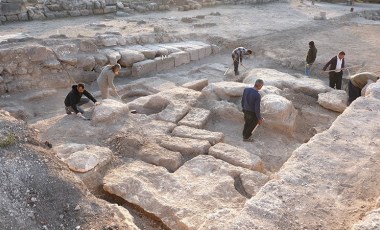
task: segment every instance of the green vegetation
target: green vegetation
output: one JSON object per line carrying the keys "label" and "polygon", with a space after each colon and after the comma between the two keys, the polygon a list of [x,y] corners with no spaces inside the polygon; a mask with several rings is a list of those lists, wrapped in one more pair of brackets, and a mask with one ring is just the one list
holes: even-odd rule
{"label": "green vegetation", "polygon": [[0,148],[4,148],[11,145],[15,144],[16,140],[16,138],[15,134],[11,133],[9,133],[6,137],[5,139],[1,140],[0,141]]}

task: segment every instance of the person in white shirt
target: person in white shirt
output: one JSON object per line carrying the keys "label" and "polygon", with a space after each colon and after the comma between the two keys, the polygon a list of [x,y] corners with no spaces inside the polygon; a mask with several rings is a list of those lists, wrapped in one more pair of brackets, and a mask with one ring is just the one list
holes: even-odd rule
{"label": "person in white shirt", "polygon": [[329,86],[332,88],[341,89],[342,85],[342,79],[343,73],[342,69],[344,68],[345,64],[345,59],[344,61],[345,53],[346,52],[340,51],[338,55],[333,57],[324,67],[323,69],[325,72],[329,65],[330,66],[329,71]]}

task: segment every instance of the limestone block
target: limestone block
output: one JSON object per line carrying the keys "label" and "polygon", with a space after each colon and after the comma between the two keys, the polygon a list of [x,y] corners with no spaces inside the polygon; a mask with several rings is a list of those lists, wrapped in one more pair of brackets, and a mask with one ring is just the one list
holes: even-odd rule
{"label": "limestone block", "polygon": [[113,13],[117,11],[117,10],[116,6],[106,6],[104,9],[104,14],[111,13]]}
{"label": "limestone block", "polygon": [[2,2],[1,4],[2,14],[6,16],[12,15],[16,15],[17,18],[17,14],[21,13],[22,7],[21,3],[19,2]]}
{"label": "limestone block", "polygon": [[93,11],[91,11],[87,9],[84,9],[80,10],[81,17],[82,16],[87,16],[93,13],[91,12]]}
{"label": "limestone block", "polygon": [[169,172],[173,172],[179,168],[183,163],[183,158],[180,152],[172,151],[162,147],[156,144],[150,144],[145,146],[138,152],[137,156],[142,160],[148,163],[156,165],[165,167]]}
{"label": "limestone block", "polygon": [[184,50],[190,54],[190,60],[192,61],[199,60],[199,50],[195,48],[186,48],[188,49]]}
{"label": "limestone block", "polygon": [[108,63],[108,59],[106,55],[102,53],[96,53],[94,56],[96,63],[99,66],[103,66],[107,64]]}
{"label": "limestone block", "polygon": [[28,21],[29,19],[28,14],[26,13],[20,13],[18,16],[19,20],[22,21]]}
{"label": "limestone block", "polygon": [[93,14],[97,15],[100,14],[104,14],[104,10],[101,8],[97,9],[93,9]]}
{"label": "limestone block", "polygon": [[81,14],[79,10],[70,10],[72,11],[68,11],[68,14],[72,17],[76,17],[81,16]]}
{"label": "limestone block", "polygon": [[273,69],[258,68],[250,70],[247,75],[243,81],[243,83],[254,85],[255,81],[258,79],[264,80],[264,86],[274,86],[282,90],[288,88],[296,92],[302,93],[316,98],[319,93],[324,93],[333,90],[322,81],[323,80],[308,78],[297,78],[286,73],[281,72]]}
{"label": "limestone block", "polygon": [[69,44],[67,45],[61,45],[53,47],[52,48],[58,59],[59,60],[66,60],[70,58],[71,57],[75,56],[78,52],[79,48],[74,44]]}
{"label": "limestone block", "polygon": [[53,50],[47,47],[43,46],[36,46],[32,45],[34,46],[29,46],[25,47],[25,49],[26,53],[29,58],[29,60],[33,62],[37,62],[55,59],[55,56]]}
{"label": "limestone block", "polygon": [[97,37],[98,43],[106,47],[115,46],[117,45],[119,40],[117,36],[108,34],[103,34],[98,36]]}
{"label": "limestone block", "polygon": [[260,157],[254,154],[250,153],[244,149],[243,149],[236,147],[223,143],[218,143],[210,148],[209,151],[209,155],[213,156],[218,159],[220,159],[229,163],[233,165],[238,166],[252,170],[261,172],[264,170],[264,166],[262,161]]}
{"label": "limestone block", "polygon": [[135,63],[142,61],[145,59],[145,56],[141,53],[137,51],[128,49],[122,49],[124,50],[120,50],[121,58],[119,64],[124,67],[130,67]]}
{"label": "limestone block", "polygon": [[237,82],[224,81],[222,82],[218,82],[210,84],[202,90],[206,95],[211,96],[213,95],[211,94],[215,94],[217,98],[219,98],[223,100],[229,100],[233,98],[241,97],[245,88],[249,86],[248,85],[243,83]]}
{"label": "limestone block", "polygon": [[19,19],[17,15],[7,15],[5,16],[7,21],[12,22],[19,21]]}
{"label": "limestone block", "polygon": [[104,99],[106,100],[102,100],[101,104],[95,107],[92,117],[91,123],[95,125],[99,123],[108,123],[106,124],[114,123],[120,120],[121,119],[125,119],[128,115],[128,107],[126,104],[110,99]]}
{"label": "limestone block", "polygon": [[160,71],[173,69],[175,66],[175,58],[173,57],[167,57],[163,58],[161,57],[157,57],[153,60],[156,62],[157,68],[157,72],[161,72]]}
{"label": "limestone block", "polygon": [[378,80],[377,82],[369,85],[366,89],[364,93],[365,96],[368,97],[372,97],[378,99],[380,99],[380,81]]}
{"label": "limestone block", "polygon": [[179,152],[185,156],[192,156],[196,155],[207,154],[208,151],[211,146],[209,142],[210,141],[188,138],[177,137],[169,136],[162,136],[161,138],[157,140],[158,144],[163,147],[172,151],[174,151]]}
{"label": "limestone block", "polygon": [[138,111],[137,112],[137,113],[150,115],[151,114],[156,114],[160,112],[166,108],[170,102],[165,98],[160,95],[154,94],[156,95],[152,95],[141,97],[127,104],[129,108],[129,109]]}
{"label": "limestone block", "polygon": [[291,133],[294,131],[295,119],[297,115],[297,109],[296,111],[292,103],[292,102],[283,97],[279,95],[273,94],[269,94],[262,97],[261,104],[261,111],[262,115],[265,119],[264,126],[272,128],[277,129],[286,133]]}
{"label": "limestone block", "polygon": [[120,52],[115,50],[109,49],[105,50],[104,51],[107,57],[109,64],[113,64],[113,65],[118,63],[121,58],[121,54],[119,53]]}
{"label": "limestone block", "polygon": [[212,44],[211,46],[212,50],[212,54],[216,54],[220,53],[221,49],[219,46]]}
{"label": "limestone block", "polygon": [[208,110],[200,108],[192,108],[188,114],[181,120],[180,120],[178,124],[180,125],[184,125],[196,128],[203,128],[207,122],[211,112]]}
{"label": "limestone block", "polygon": [[47,68],[55,69],[59,69],[61,68],[61,64],[58,60],[54,59],[52,60],[48,60],[44,62],[43,61],[43,66]]}
{"label": "limestone block", "polygon": [[224,135],[223,133],[219,132],[212,132],[207,130],[194,128],[187,126],[182,125],[175,127],[172,133],[172,135],[180,137],[191,138],[203,140],[207,140],[209,141],[211,145],[216,145],[215,144],[223,141]]}
{"label": "limestone block", "polygon": [[80,55],[78,58],[77,67],[81,68],[85,71],[89,71],[93,70],[96,64],[96,62],[94,56],[90,55]]}
{"label": "limestone block", "polygon": [[132,69],[132,76],[139,76],[144,75],[150,73],[156,72],[157,70],[157,66],[155,61],[153,60],[145,60],[143,61],[137,62],[133,64]]}
{"label": "limestone block", "polygon": [[190,63],[190,54],[188,52],[184,51],[180,51],[180,52],[173,53],[168,56],[170,57],[174,57],[175,61],[175,67],[180,66],[180,65]]}
{"label": "limestone block", "polygon": [[64,161],[72,171],[76,172],[80,172],[82,173],[87,172],[93,169],[97,166],[103,166],[107,164],[111,161],[112,157],[112,151],[109,149],[104,147],[94,146],[90,146],[85,149],[86,150],[78,151],[73,153],[67,158]]}
{"label": "limestone block", "polygon": [[326,93],[322,93],[318,94],[318,103],[323,107],[330,110],[342,113],[346,108],[347,106],[348,97],[347,93],[343,90],[333,90],[331,91]]}
{"label": "limestone block", "polygon": [[188,82],[182,85],[182,87],[183,87],[194,90],[198,91],[202,91],[204,88],[208,86],[208,79],[206,78],[207,79],[202,79],[194,81]]}
{"label": "limestone block", "polygon": [[242,182],[242,186],[243,186],[245,191],[251,196],[257,195],[256,194],[260,188],[268,182],[270,178],[266,175],[262,173],[255,171],[253,171],[249,173],[245,172],[243,172],[240,176]]}
{"label": "limestone block", "polygon": [[97,47],[95,43],[93,41],[89,40],[84,40],[80,42],[79,47],[80,51],[85,52],[97,52]]}
{"label": "limestone block", "polygon": [[116,195],[142,208],[146,211],[155,215],[170,229],[204,229],[213,226],[223,220],[230,220],[237,215],[247,201],[246,197],[242,196],[235,188],[233,178],[242,173],[244,169],[232,166],[227,163],[209,156],[202,155],[194,158],[188,161],[174,173],[170,173],[164,168],[155,166],[142,162],[132,162],[122,166],[109,172],[104,179],[104,189],[108,192]]}
{"label": "limestone block", "polygon": [[181,119],[189,112],[190,108],[190,106],[186,104],[178,103],[172,104],[174,103],[170,103],[164,110],[157,114],[157,118],[161,120],[170,122],[175,123],[176,123]]}

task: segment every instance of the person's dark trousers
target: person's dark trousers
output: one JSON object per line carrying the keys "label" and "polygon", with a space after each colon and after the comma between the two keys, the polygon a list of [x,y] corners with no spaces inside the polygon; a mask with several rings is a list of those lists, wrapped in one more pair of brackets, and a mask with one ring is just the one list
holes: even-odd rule
{"label": "person's dark trousers", "polygon": [[341,71],[337,73],[338,72],[333,71],[329,73],[329,85],[331,88],[335,88],[340,90],[342,85],[342,80],[343,72]]}
{"label": "person's dark trousers", "polygon": [[361,89],[355,86],[351,83],[351,82],[350,80],[348,84],[349,90],[349,95],[348,104],[349,104],[357,98],[361,96]]}
{"label": "person's dark trousers", "polygon": [[[87,98],[81,98],[79,102],[76,106],[77,106],[77,110],[81,113],[82,113],[83,115],[84,111],[83,109],[78,106],[80,106],[89,102],[90,100]],[[68,107],[65,107],[66,113],[68,114],[75,113],[74,109],[70,106],[66,106]]]}
{"label": "person's dark trousers", "polygon": [[253,129],[255,128],[258,123],[258,120],[255,113],[250,111],[243,110],[244,116],[244,120],[245,122],[243,130],[243,137],[244,139],[248,139],[252,134]]}
{"label": "person's dark trousers", "polygon": [[239,75],[238,66],[239,68],[239,58],[237,57],[236,59],[234,55],[232,55],[232,57],[234,65],[234,69],[235,75]]}

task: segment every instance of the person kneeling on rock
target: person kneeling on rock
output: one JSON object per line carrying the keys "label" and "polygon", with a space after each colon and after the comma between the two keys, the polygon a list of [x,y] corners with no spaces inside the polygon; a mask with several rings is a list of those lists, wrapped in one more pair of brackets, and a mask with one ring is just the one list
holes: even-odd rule
{"label": "person kneeling on rock", "polygon": [[[66,97],[64,102],[65,106],[66,113],[69,114],[74,113],[78,116],[84,119],[83,115],[84,111],[83,109],[78,106],[80,106],[89,102],[89,100],[94,101],[95,105],[99,105],[100,104],[89,92],[85,90],[85,87],[83,83],[78,83],[77,85],[73,85],[71,90]],[[82,98],[82,95],[84,95],[88,98]]]}
{"label": "person kneeling on rock", "polygon": [[347,105],[349,105],[357,98],[364,94],[364,92],[362,93],[363,88],[365,88],[370,84],[376,82],[379,78],[379,77],[372,73],[366,72],[362,73],[356,74],[355,75],[351,76],[348,84],[349,93],[349,97]]}

